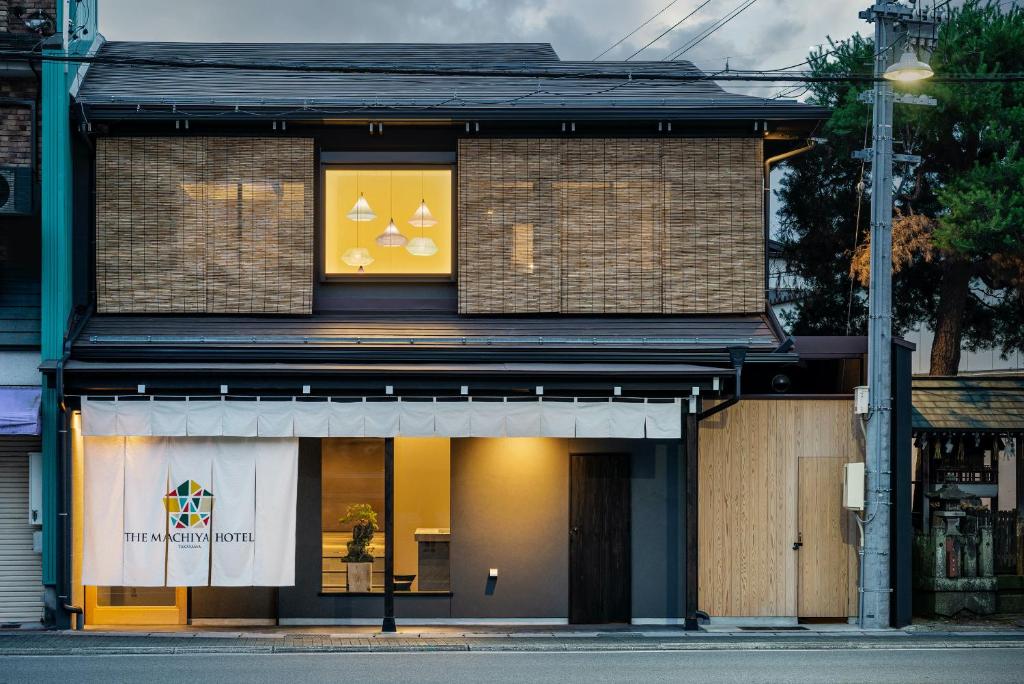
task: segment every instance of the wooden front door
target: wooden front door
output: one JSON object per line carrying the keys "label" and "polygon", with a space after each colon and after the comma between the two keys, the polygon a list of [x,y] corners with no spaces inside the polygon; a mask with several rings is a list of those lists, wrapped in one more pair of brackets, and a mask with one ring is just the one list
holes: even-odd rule
{"label": "wooden front door", "polygon": [[611,453],[607,454],[571,454],[570,474],[570,503],[569,614],[570,624],[628,623],[631,618],[630,490],[630,458],[628,454]]}
{"label": "wooden front door", "polygon": [[844,458],[807,457],[798,459],[798,547],[798,616],[810,618],[833,618],[845,620],[848,614],[850,575],[848,545],[844,532],[847,528],[849,514],[841,506]]}

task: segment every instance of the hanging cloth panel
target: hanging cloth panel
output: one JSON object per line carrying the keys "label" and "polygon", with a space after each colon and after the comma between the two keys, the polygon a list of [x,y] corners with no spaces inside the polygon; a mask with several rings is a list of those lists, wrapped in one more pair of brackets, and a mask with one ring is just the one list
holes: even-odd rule
{"label": "hanging cloth panel", "polygon": [[124,455],[124,529],[123,551],[124,563],[124,586],[164,586],[166,581],[165,573],[166,535],[168,531],[167,495],[168,491],[168,440],[161,438],[130,437],[125,439]]}
{"label": "hanging cloth panel", "polygon": [[256,538],[252,584],[259,586],[295,586],[295,542],[298,466],[298,439],[263,439],[254,447],[246,444],[247,449],[256,454],[255,509],[255,524]]}
{"label": "hanging cloth panel", "polygon": [[250,440],[226,439],[216,440],[217,450],[212,462],[212,490],[215,494],[215,511],[210,526],[212,536],[211,553],[211,586],[253,586],[253,570],[255,550],[256,486],[256,466],[257,450],[262,450],[270,440],[262,440],[255,449]]}
{"label": "hanging cloth panel", "polygon": [[83,584],[103,586],[294,586],[294,577],[298,439],[103,437],[84,437],[84,531]]}
{"label": "hanging cloth panel", "polygon": [[299,401],[261,400],[107,400],[86,398],[82,400],[84,434],[88,436],[143,436],[163,434],[179,436],[183,425],[189,437],[242,437],[267,439],[297,437],[527,437],[665,439],[681,438],[681,399],[577,399],[550,398],[497,400],[489,398],[420,400],[386,398],[366,400]]}
{"label": "hanging cloth panel", "polygon": [[169,487],[167,495],[170,506],[168,511],[167,560],[167,586],[209,586],[210,542],[210,526],[214,500],[212,488],[212,464],[217,448],[217,441],[209,439],[191,440],[180,448],[172,449],[169,455]]}
{"label": "hanging cloth panel", "polygon": [[[83,514],[83,544],[82,583],[86,585],[107,586],[122,586],[124,582],[124,566],[122,549],[124,533],[125,439],[120,437],[88,437],[84,439],[83,474],[84,489]],[[114,414],[101,413],[104,417],[113,418]]]}

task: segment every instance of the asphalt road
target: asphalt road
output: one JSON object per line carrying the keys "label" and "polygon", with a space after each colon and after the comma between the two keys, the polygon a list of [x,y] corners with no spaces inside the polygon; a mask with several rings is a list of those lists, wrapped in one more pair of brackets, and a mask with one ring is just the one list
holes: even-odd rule
{"label": "asphalt road", "polygon": [[0,658],[0,682],[22,683],[63,681],[85,684],[95,682],[198,683],[290,684],[296,682],[551,682],[560,684],[614,682],[794,682],[852,682],[863,684],[874,682],[983,682],[987,684],[1024,681],[1024,648],[984,648],[898,649],[858,649],[761,651],[739,650],[670,652],[424,653],[360,653],[237,655],[233,654],[171,655],[8,656]]}

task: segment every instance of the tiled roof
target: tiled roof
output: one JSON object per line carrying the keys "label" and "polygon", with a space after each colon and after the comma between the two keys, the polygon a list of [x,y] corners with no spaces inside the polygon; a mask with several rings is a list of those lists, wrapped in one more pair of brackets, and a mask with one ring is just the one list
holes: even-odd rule
{"label": "tiled roof", "polygon": [[947,430],[1024,431],[1024,375],[996,377],[914,377],[913,382],[913,430]]}
{"label": "tiled roof", "polygon": [[[561,61],[549,44],[338,44],[266,43],[256,44],[112,42],[103,45],[77,97],[91,118],[126,118],[165,117],[172,107],[183,116],[237,111],[240,118],[271,112],[280,118],[353,117],[443,118],[449,116],[485,118],[520,117],[589,117],[607,119],[663,116],[667,119],[712,119],[819,120],[828,114],[823,108],[796,102],[729,93],[711,80],[656,80],[645,76],[704,77],[691,62],[595,62]],[[434,71],[444,73],[338,73],[325,68]],[[630,75],[629,80],[594,78],[609,73]],[[219,67],[191,66],[201,61],[218,63]],[[542,76],[516,76],[513,72],[525,70]],[[281,70],[285,67],[309,67],[308,71]],[[253,68],[231,68],[226,65],[257,65]],[[162,63],[186,61],[189,66]]]}

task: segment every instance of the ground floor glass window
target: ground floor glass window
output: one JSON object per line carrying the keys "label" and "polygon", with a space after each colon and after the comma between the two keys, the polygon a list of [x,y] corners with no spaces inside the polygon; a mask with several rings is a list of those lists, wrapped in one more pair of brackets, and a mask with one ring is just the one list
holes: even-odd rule
{"label": "ground floor glass window", "polygon": [[385,539],[384,498],[384,439],[328,438],[322,440],[321,469],[322,587],[327,593],[382,593],[384,588],[384,556],[387,544],[394,543],[396,592],[450,591],[449,565],[451,452],[449,438],[395,438],[394,540]]}

